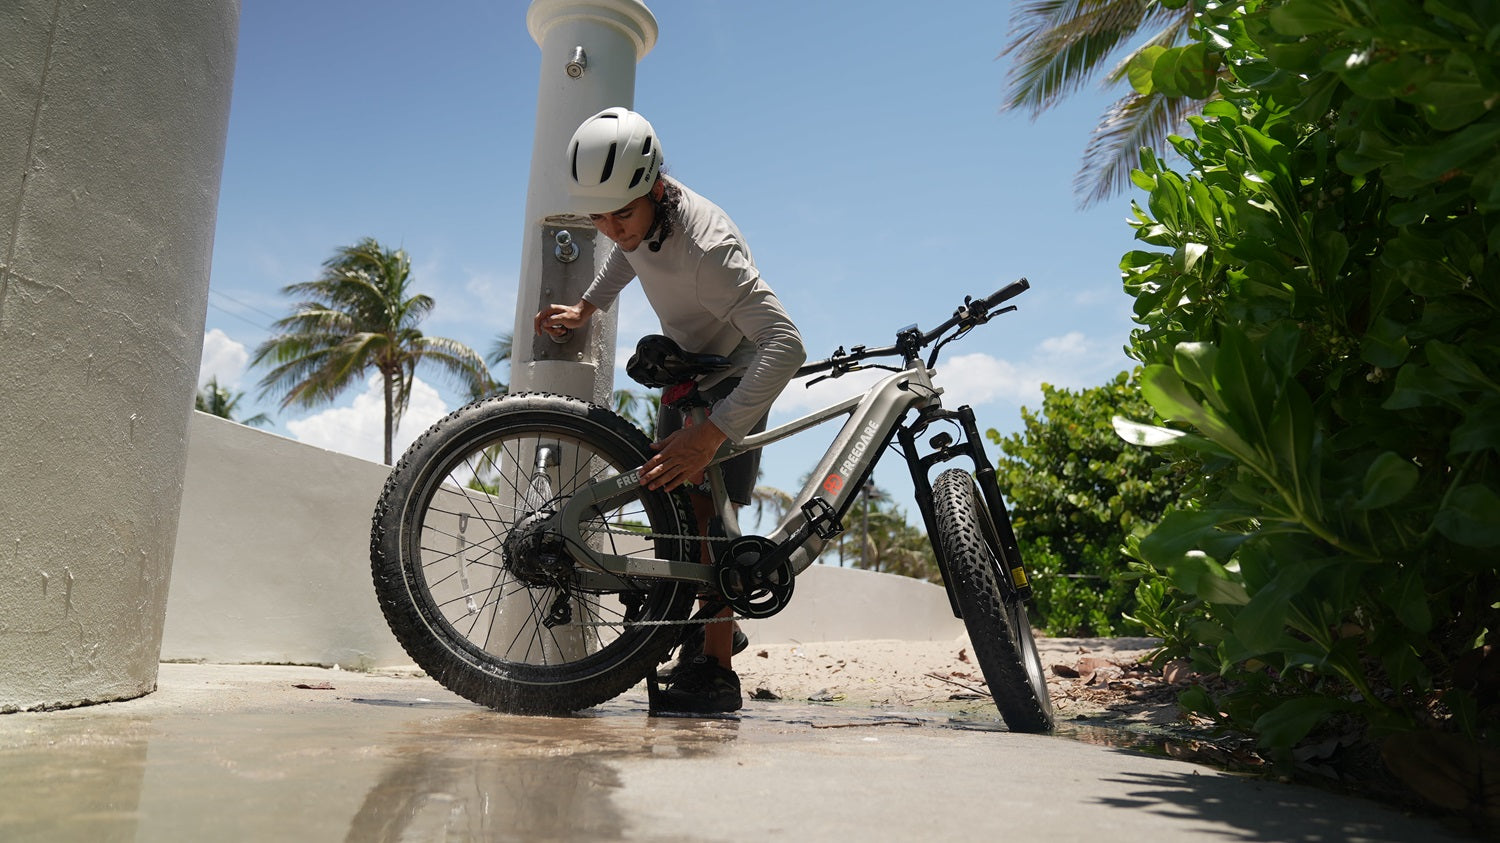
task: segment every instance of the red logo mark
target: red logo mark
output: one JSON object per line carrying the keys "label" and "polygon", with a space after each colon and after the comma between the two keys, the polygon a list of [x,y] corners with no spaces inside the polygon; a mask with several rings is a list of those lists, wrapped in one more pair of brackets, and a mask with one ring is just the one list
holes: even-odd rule
{"label": "red logo mark", "polygon": [[830,494],[836,494],[844,487],[844,478],[837,474],[830,474],[825,480],[822,485],[824,490]]}

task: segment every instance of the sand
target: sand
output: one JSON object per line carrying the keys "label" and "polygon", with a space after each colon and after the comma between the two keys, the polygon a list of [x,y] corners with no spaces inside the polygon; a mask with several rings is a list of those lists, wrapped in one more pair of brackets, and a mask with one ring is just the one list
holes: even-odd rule
{"label": "sand", "polygon": [[[992,705],[986,683],[965,635],[951,641],[901,641],[885,640],[759,645],[754,642],[733,660],[747,698],[824,702],[930,711],[982,710]],[[1155,640],[1142,638],[1038,638],[1038,646],[1059,720],[1098,718],[1166,722],[1176,718],[1175,691],[1157,673],[1138,662],[1155,648]]]}

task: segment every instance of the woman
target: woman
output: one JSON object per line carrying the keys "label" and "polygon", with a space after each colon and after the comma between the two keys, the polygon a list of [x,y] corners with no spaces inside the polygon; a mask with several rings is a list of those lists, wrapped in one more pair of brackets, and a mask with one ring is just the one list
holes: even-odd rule
{"label": "woman", "polygon": [[[598,231],[616,245],[577,304],[550,304],[534,317],[536,332],[560,334],[582,327],[598,309],[609,307],[627,284],[637,277],[660,321],[663,333],[687,351],[726,356],[735,365],[725,372],[705,377],[699,384],[701,393],[712,402],[708,423],[684,426],[681,414],[663,407],[654,454],[642,467],[642,481],[649,489],[670,491],[685,483],[696,484],[721,445],[763,429],[769,408],[806,358],[800,334],[775,294],[759,274],[744,238],[727,214],[711,202],[662,174],[662,149],[649,122],[633,111],[616,107],[598,113],[581,124],[569,143],[566,165],[573,213],[587,215]],[[731,623],[706,623],[700,653],[683,652],[664,692],[663,705],[671,710],[706,713],[736,711],[743,705],[738,679],[730,664],[738,634]],[[749,504],[758,468],[758,450],[730,460],[723,468],[732,501]],[[713,510],[701,492],[692,493],[701,531]],[[704,562],[713,561],[705,544]]]}

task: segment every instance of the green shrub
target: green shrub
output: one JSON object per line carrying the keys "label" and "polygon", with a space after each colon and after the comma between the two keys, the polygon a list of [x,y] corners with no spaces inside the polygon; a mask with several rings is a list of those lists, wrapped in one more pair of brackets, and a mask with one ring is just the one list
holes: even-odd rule
{"label": "green shrub", "polygon": [[1131,532],[1151,526],[1177,497],[1178,481],[1157,475],[1168,463],[1163,456],[1126,445],[1113,431],[1110,420],[1116,415],[1151,415],[1135,377],[1122,371],[1108,384],[1075,392],[1044,385],[1041,413],[1022,408],[1023,431],[1003,438],[993,429],[986,433],[1004,452],[997,460],[998,478],[1006,494],[1022,556],[1033,575],[1037,627],[1052,635],[1112,635],[1125,631],[1122,621],[1134,609],[1133,582],[1122,547]]}
{"label": "green shrub", "polygon": [[1138,617],[1179,652],[1232,681],[1211,707],[1234,723],[1255,730],[1267,747],[1287,749],[1335,715],[1383,732],[1435,727],[1495,741],[1496,703],[1454,669],[1500,629],[1496,548],[1500,546],[1500,40],[1500,5],[1486,0],[1249,1],[1235,6],[1199,5],[1200,41],[1220,63],[1217,100],[1174,143],[1185,173],[1147,151],[1134,181],[1149,196],[1135,207],[1137,237],[1146,247],[1122,259],[1126,289],[1136,298],[1132,354],[1144,364],[1143,393],[1169,427],[1121,422],[1122,436],[1166,448],[1199,479],[1188,491],[1194,503],[1171,513],[1134,547],[1152,573],[1140,584]]}

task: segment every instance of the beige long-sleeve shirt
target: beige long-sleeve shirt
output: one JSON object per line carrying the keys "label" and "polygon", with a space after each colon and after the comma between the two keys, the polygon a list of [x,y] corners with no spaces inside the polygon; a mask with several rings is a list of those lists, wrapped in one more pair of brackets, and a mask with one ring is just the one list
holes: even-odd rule
{"label": "beige long-sleeve shirt", "polygon": [[682,196],[670,234],[655,253],[645,243],[631,252],[613,249],[583,298],[598,308],[607,308],[630,281],[638,277],[666,335],[688,351],[728,356],[735,368],[703,379],[704,387],[730,376],[742,376],[741,384],[711,409],[712,421],[733,442],[738,443],[770,407],[807,357],[801,336],[781,302],[761,277],[742,234],[723,210],[680,184]]}

